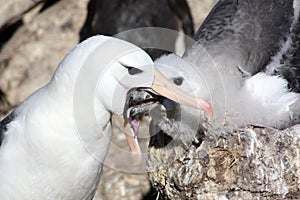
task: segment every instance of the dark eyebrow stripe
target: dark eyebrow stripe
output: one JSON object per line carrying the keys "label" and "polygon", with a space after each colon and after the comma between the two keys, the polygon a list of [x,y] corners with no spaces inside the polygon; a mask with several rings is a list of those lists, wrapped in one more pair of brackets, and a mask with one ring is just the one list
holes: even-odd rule
{"label": "dark eyebrow stripe", "polygon": [[125,64],[118,61],[121,65],[127,69],[128,69],[129,74],[131,75],[135,75],[143,72],[143,71],[139,69]]}

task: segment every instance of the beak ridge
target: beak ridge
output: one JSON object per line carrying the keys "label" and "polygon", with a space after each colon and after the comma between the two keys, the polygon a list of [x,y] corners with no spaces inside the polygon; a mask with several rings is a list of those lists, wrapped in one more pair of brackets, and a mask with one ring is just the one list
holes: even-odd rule
{"label": "beak ridge", "polygon": [[207,102],[201,99],[196,98],[177,87],[168,79],[160,72],[157,70],[155,70],[155,78],[152,87],[152,89],[160,95],[168,98],[176,102],[192,107],[202,109],[207,113],[210,119],[211,119],[213,115],[213,111],[211,105]]}

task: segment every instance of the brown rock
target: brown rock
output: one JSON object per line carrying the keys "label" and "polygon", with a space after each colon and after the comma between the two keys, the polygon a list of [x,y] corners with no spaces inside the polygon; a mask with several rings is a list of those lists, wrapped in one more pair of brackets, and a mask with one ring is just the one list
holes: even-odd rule
{"label": "brown rock", "polygon": [[20,28],[8,42],[2,50],[0,57],[0,88],[6,95],[7,100],[12,106],[16,106],[35,90],[47,83],[50,79],[59,62],[69,50],[73,48],[77,43],[79,30],[84,21],[86,0],[75,1],[67,0],[63,0],[41,13],[38,13],[38,9],[33,11],[24,17],[24,25]]}
{"label": "brown rock", "polygon": [[191,13],[193,18],[194,26],[194,30],[198,30],[203,21],[206,17],[211,9],[218,1],[219,0],[187,0],[188,3],[190,8],[191,8]]}
{"label": "brown rock", "polygon": [[1,12],[0,19],[0,30],[4,29],[4,28],[22,18],[24,13],[25,13],[43,1],[41,0],[30,1],[22,0],[17,0],[3,1],[4,0],[0,1],[0,14]]}

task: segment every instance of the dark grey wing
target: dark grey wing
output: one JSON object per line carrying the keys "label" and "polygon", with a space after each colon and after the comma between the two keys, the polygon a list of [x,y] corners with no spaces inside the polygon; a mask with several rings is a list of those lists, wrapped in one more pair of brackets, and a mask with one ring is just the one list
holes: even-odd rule
{"label": "dark grey wing", "polygon": [[175,13],[182,23],[182,27],[185,34],[191,37],[193,36],[194,32],[193,19],[191,13],[191,12],[187,3],[186,0],[168,0],[169,5],[173,12]]}
{"label": "dark grey wing", "polygon": [[221,36],[222,35],[226,34],[227,31],[231,32],[230,28],[232,24],[234,18],[237,11],[237,1],[229,0],[220,0],[214,7],[210,12],[196,33],[194,37],[194,41],[195,40],[203,45],[207,46],[209,45],[211,41],[218,41],[222,39]]}
{"label": "dark grey wing", "polygon": [[14,111],[12,112],[0,122],[0,147],[3,141],[5,136],[5,132],[7,131],[7,125],[14,120],[16,116]]}
{"label": "dark grey wing", "polygon": [[[167,47],[174,51],[175,49],[175,42],[178,35],[174,35],[166,37],[158,38],[157,34],[145,34],[141,31],[127,32],[125,31],[145,27],[160,27],[179,31],[178,18],[182,22],[185,33],[191,36],[193,35],[193,24],[192,19],[188,5],[185,0],[108,0],[90,0],[88,6],[88,14],[85,22],[80,32],[80,42],[91,36],[98,34],[111,35],[138,45],[139,46],[147,46],[151,47],[154,41],[160,40],[160,46]],[[145,50],[154,58],[157,58],[168,52],[158,49],[152,49],[150,48]]]}
{"label": "dark grey wing", "polygon": [[288,81],[289,87],[292,91],[300,93],[300,21],[300,17],[297,22],[291,31],[291,41],[290,48],[283,54],[281,58],[279,67],[275,68],[274,70],[274,74],[279,75],[283,77]]}
{"label": "dark grey wing", "polygon": [[[270,61],[271,57],[277,53],[289,33],[293,18],[293,0],[220,0],[213,9],[195,35],[194,39],[204,47],[210,54],[213,58],[219,55],[229,58],[233,62],[229,64],[234,67],[239,66],[246,72],[250,74],[254,74],[262,70]],[[194,49],[193,48],[187,49],[186,56]]]}

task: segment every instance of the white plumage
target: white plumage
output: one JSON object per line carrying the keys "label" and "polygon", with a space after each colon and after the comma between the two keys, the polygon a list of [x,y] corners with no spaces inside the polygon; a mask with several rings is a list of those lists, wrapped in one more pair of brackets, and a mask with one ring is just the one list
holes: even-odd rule
{"label": "white plumage", "polygon": [[[55,73],[53,79],[45,86],[34,93],[13,112],[15,116],[12,122],[7,125],[7,129],[0,150],[0,194],[2,199],[91,199],[97,186],[102,168],[102,162],[105,157],[108,148],[111,131],[110,122],[110,114],[104,107],[99,104],[99,118],[102,126],[107,124],[106,129],[100,131],[96,125],[87,128],[85,134],[90,137],[94,137],[95,144],[92,153],[97,159],[96,159],[87,151],[83,147],[76,131],[76,125],[74,120],[72,111],[73,93],[76,75],[78,74],[81,66],[91,52],[107,38],[95,37],[81,44],[66,56]],[[81,116],[85,118],[88,116]]]}
{"label": "white plumage", "polygon": [[[174,80],[178,77],[182,77],[183,81],[180,87],[194,95],[210,102],[214,111],[214,117],[211,122],[211,128],[235,128],[245,125],[253,124],[267,127],[284,128],[299,121],[299,106],[300,102],[299,87],[300,83],[299,74],[299,35],[300,31],[299,12],[299,1],[268,0],[256,1],[239,1],[223,0],[218,2],[209,14],[195,35],[191,44],[182,58],[173,54],[162,57],[155,61],[159,68],[169,79]],[[180,122],[188,122],[192,118],[198,118],[198,123],[202,124],[201,113],[192,109],[181,106],[185,119],[181,115]],[[194,113],[188,117],[189,112]]]}
{"label": "white plumage", "polygon": [[[272,76],[262,72],[244,79],[241,74],[235,74],[225,68],[218,67],[219,63],[205,61],[205,59],[200,60],[199,66],[194,65],[187,60],[198,60],[197,55],[182,58],[173,54],[161,57],[155,63],[159,70],[170,79],[173,80],[177,77],[183,77],[183,82],[179,87],[189,92],[199,98],[205,99],[210,102],[214,110],[214,116],[211,122],[213,128],[223,128],[225,127],[236,128],[244,125],[251,124],[269,127],[281,128],[289,125],[292,117],[292,112],[290,109],[299,98],[299,94],[289,91],[286,80],[278,76]],[[181,106],[186,110],[195,113],[199,111]],[[199,123],[202,120],[200,114],[193,114],[199,117]]]}
{"label": "white plumage", "polygon": [[[163,95],[167,91],[166,96],[179,102],[183,99],[185,103],[195,107],[200,107],[198,100],[179,90],[169,81],[154,69],[152,59],[141,49],[130,43],[114,38],[103,36],[95,36],[81,43],[69,53],[59,65],[51,81],[46,85],[31,95],[6,118],[0,124],[0,200],[65,199],[92,199],[100,179],[103,163],[109,146],[111,134],[111,114],[122,115],[128,89],[136,87],[142,87],[151,88],[159,94]],[[181,98],[175,98],[176,92],[180,92]]]}

